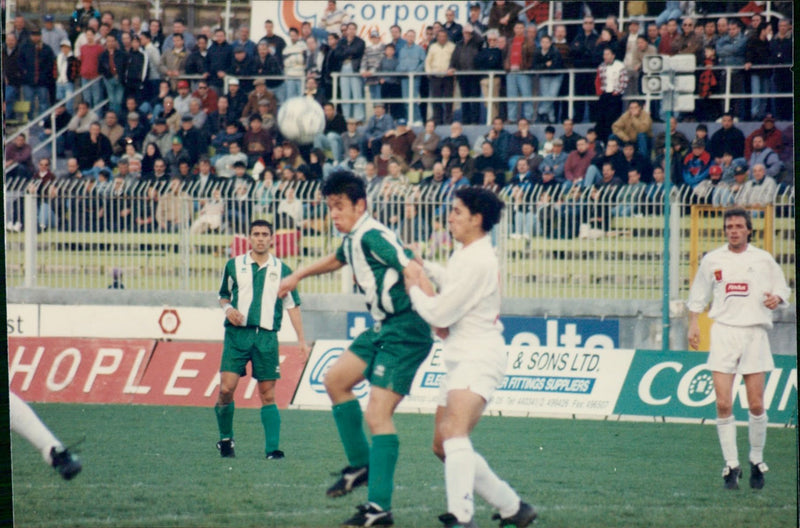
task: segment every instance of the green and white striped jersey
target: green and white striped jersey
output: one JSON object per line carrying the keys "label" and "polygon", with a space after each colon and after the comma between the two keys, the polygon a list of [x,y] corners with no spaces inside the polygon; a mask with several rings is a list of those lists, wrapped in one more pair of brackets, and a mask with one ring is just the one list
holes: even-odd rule
{"label": "green and white striped jersey", "polygon": [[398,236],[384,225],[365,213],[356,223],[351,232],[346,235],[336,254],[336,259],[352,267],[356,284],[365,297],[368,309],[375,321],[382,321],[390,316],[411,310],[411,303],[403,283],[403,270],[413,257],[413,252],[404,248]]}
{"label": "green and white striped jersey", "polygon": [[[230,300],[233,307],[246,316],[246,326],[257,327],[276,332],[280,329],[284,308],[291,308],[300,305],[300,299],[296,289],[283,299],[277,297],[280,282],[282,278],[291,274],[292,270],[273,254],[261,268],[247,252],[228,261],[225,266],[218,297]],[[230,323],[226,318],[225,325],[230,327]]]}

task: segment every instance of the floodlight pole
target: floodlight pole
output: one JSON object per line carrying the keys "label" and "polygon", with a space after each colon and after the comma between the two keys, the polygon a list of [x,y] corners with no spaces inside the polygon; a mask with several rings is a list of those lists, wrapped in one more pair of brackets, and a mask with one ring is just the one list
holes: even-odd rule
{"label": "floodlight pole", "polygon": [[671,206],[670,202],[672,170],[671,133],[671,120],[674,101],[674,70],[667,71],[670,78],[669,88],[663,92],[662,103],[666,103],[665,156],[664,196],[663,201],[664,205],[663,268],[662,291],[662,352],[668,352],[670,348],[670,282],[669,278],[670,262],[670,212]]}

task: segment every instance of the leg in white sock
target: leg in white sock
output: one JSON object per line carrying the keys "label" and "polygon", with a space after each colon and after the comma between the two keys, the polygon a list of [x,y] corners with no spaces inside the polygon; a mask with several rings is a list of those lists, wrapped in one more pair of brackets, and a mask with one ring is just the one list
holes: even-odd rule
{"label": "leg in white sock", "polygon": [[716,422],[718,435],[723,456],[727,466],[734,467],[739,467],[738,450],[736,439],[736,425],[734,416],[732,415],[725,418],[718,418]]}
{"label": "leg in white sock", "polygon": [[751,413],[749,415],[749,436],[750,450],[749,457],[751,463],[758,464],[763,462],[763,453],[765,445],[767,432],[767,415],[765,411],[760,416],[756,416]]}
{"label": "leg in white sock", "polygon": [[443,444],[445,455],[445,476],[448,510],[453,515],[461,522],[467,523],[472,519],[474,512],[473,490],[475,479],[475,454],[470,439],[466,437],[456,437],[445,440]]}
{"label": "leg in white sock", "polygon": [[31,407],[18,396],[10,391],[9,396],[10,424],[10,429],[21,435],[25,438],[38,449],[47,463],[52,464],[50,453],[52,447],[59,449],[64,448],[61,443],[45,425]]}
{"label": "leg in white sock", "polygon": [[498,510],[501,516],[505,518],[513,515],[518,511],[520,503],[520,497],[508,483],[500,479],[492,470],[484,458],[475,451],[475,464],[474,491],[477,494]]}

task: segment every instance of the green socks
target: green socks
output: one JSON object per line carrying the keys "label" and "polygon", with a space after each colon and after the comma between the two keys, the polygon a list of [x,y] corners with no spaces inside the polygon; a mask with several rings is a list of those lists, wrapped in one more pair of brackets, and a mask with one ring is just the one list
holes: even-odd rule
{"label": "green socks", "polygon": [[220,439],[233,439],[233,420],[235,405],[233,401],[226,405],[215,405],[215,412],[217,419],[218,427],[220,435]]}
{"label": "green socks", "polygon": [[370,450],[363,427],[363,417],[361,408],[357,398],[340,404],[336,404],[332,406],[333,416],[350,466],[355,467],[359,467],[366,466],[370,461]]}
{"label": "green socks", "polygon": [[260,413],[261,420],[265,434],[265,452],[266,454],[279,449],[281,418],[277,405],[273,404],[272,405],[262,406]]}
{"label": "green socks", "polygon": [[385,434],[372,436],[372,446],[369,463],[368,500],[377,504],[386,511],[391,510],[391,501],[393,489],[393,479],[399,451],[399,442],[397,434]]}

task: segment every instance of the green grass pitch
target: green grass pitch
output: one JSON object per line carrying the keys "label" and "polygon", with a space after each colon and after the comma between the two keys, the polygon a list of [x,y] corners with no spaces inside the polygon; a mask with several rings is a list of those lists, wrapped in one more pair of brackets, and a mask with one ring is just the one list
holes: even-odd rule
{"label": "green grass pitch", "polygon": [[[257,410],[237,410],[235,421],[237,459],[220,459],[214,446],[217,436],[213,409],[151,406],[36,404],[35,410],[66,443],[87,435],[80,449],[85,471],[67,483],[43,463],[39,454],[19,436],[12,434],[15,525],[19,527],[335,527],[354,512],[353,506],[367,499],[364,488],[340,499],[328,499],[323,494],[345,462],[330,412],[283,410],[282,448],[288,457],[280,461],[266,461],[263,452],[263,435]],[[797,525],[797,429],[769,428],[766,457],[771,469],[765,489],[753,492],[747,484],[748,467],[740,491],[724,491],[720,474],[722,462],[714,426],[709,425],[498,417],[484,417],[473,435],[473,443],[494,469],[540,511],[535,527],[784,527]],[[397,527],[438,527],[436,517],[446,509],[442,466],[430,451],[433,416],[402,414],[395,417],[401,442],[393,509]],[[475,519],[481,527],[495,526],[490,508],[478,498]],[[747,461],[747,435],[745,427],[738,427],[741,462]]]}

